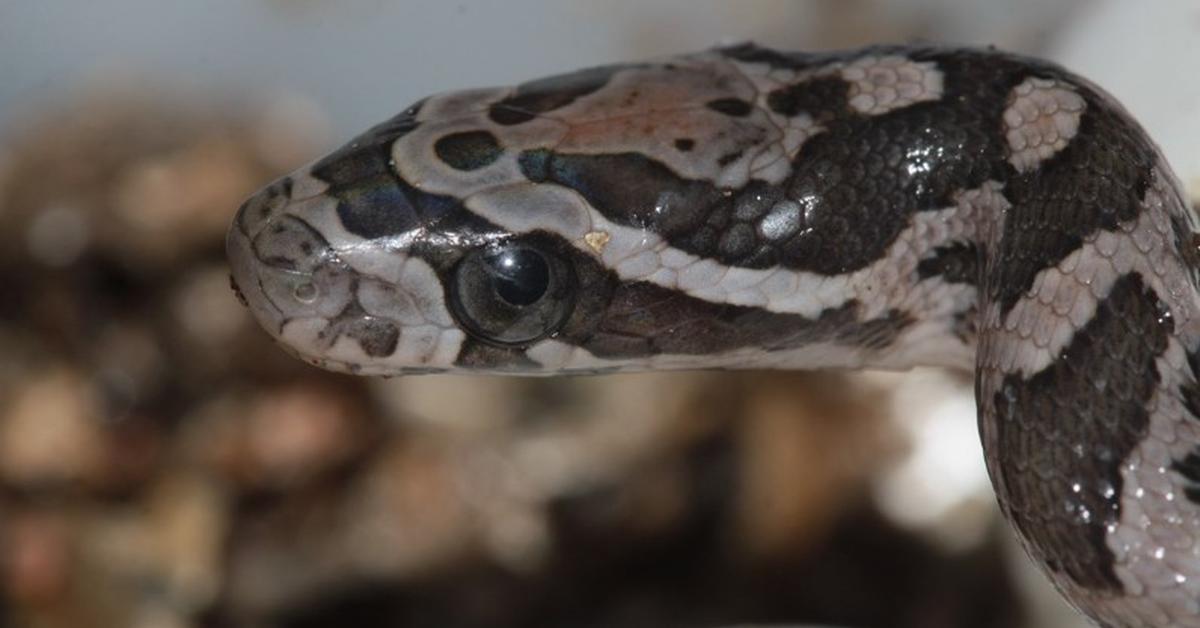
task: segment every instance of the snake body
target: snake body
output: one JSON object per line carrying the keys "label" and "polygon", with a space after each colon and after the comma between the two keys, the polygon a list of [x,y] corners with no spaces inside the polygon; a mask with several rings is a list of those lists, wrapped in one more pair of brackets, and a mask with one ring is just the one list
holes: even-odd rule
{"label": "snake body", "polygon": [[226,241],[235,284],[259,321],[290,351],[322,368],[379,375],[455,370],[542,374],[682,368],[899,368],[929,364],[975,370],[980,435],[999,502],[1029,552],[1073,605],[1104,626],[1200,626],[1200,309],[1196,223],[1174,175],[1152,140],[1117,102],[1098,87],[1052,63],[990,50],[925,47],[878,47],[831,53],[783,53],[748,44],[653,61],[600,67],[504,88],[471,90],[429,97],[328,156],[266,187],[242,206]]}

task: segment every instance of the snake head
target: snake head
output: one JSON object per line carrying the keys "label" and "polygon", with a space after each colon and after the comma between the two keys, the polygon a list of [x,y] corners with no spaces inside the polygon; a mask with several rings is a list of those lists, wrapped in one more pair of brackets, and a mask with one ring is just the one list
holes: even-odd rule
{"label": "snake head", "polygon": [[782,256],[808,256],[799,262],[841,273],[839,257],[825,253],[818,234],[802,222],[824,211],[816,199],[806,211],[777,184],[790,172],[789,157],[806,135],[807,116],[791,131],[755,103],[757,88],[719,51],[657,62],[600,67],[505,88],[468,90],[433,96],[256,194],[243,206],[227,240],[234,280],[256,317],[284,346],[321,367],[371,374],[394,374],[437,369],[547,374],[642,369],[755,366],[808,345],[829,365],[857,365],[864,352],[886,345],[906,321],[888,310],[865,317],[850,294],[808,299],[811,291],[838,289],[781,267]]}
{"label": "snake head", "polygon": [[360,136],[328,156],[263,188],[241,206],[225,240],[234,289],[262,326],[286,349],[317,366],[346,372],[387,375],[462,369],[513,372],[540,372],[544,366],[530,358],[526,350],[567,333],[580,337],[596,318],[584,313],[605,311],[612,279],[599,263],[559,238],[538,230],[513,231],[483,219],[453,193],[430,193],[396,169],[396,159],[418,159],[403,152],[423,152],[421,145],[402,141],[420,127],[416,107]]}

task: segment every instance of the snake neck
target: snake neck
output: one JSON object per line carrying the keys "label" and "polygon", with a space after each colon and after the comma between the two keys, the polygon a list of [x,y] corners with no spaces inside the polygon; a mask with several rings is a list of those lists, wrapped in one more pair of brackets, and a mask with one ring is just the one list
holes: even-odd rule
{"label": "snake neck", "polygon": [[1110,97],[1080,79],[1069,78],[1072,97],[1059,90],[1069,83],[1038,80],[1029,88],[1055,103],[1035,113],[1006,114],[1017,109],[1022,88],[1015,89],[1005,116],[1010,152],[1069,129],[1071,140],[1019,159],[1011,152],[1008,171],[955,192],[947,206],[916,211],[894,241],[870,264],[827,281],[827,291],[846,280],[861,321],[889,319],[900,322],[888,342],[847,353],[827,352],[828,364],[892,368],[933,365],[975,370],[980,429],[987,465],[1001,506],[1026,548],[1073,604],[1108,626],[1200,625],[1200,353],[1200,290],[1196,219],[1167,163],[1137,124]]}
{"label": "snake neck", "polygon": [[[980,253],[976,347],[976,391],[986,462],[1001,505],[1029,552],[1075,605],[1113,626],[1196,625],[1200,558],[1188,549],[1200,543],[1200,391],[1200,328],[1194,219],[1171,172],[1151,146],[1135,145],[1122,154],[1149,156],[1145,180],[1081,167],[1068,170],[1077,180],[1053,181],[1056,171],[1005,186],[1008,207],[984,223],[976,241]],[[1124,137],[1142,145],[1146,140],[1118,131],[1133,123],[1113,115],[1109,138]]]}

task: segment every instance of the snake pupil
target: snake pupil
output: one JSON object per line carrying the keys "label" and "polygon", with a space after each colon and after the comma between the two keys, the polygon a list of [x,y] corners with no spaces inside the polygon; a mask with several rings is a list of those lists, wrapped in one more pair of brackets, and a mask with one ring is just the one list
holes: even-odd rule
{"label": "snake pupil", "polygon": [[467,253],[455,266],[450,297],[451,311],[465,329],[477,338],[493,343],[510,345],[530,343],[554,333],[564,324],[573,307],[576,287],[574,274],[566,259],[538,238],[528,238],[521,241],[510,241],[477,248]]}
{"label": "snake pupil", "polygon": [[545,259],[536,251],[526,248],[510,248],[488,257],[485,261],[490,265],[493,278],[493,283],[498,296],[509,304],[516,306],[529,306],[539,301],[546,292],[550,282],[550,269]]}

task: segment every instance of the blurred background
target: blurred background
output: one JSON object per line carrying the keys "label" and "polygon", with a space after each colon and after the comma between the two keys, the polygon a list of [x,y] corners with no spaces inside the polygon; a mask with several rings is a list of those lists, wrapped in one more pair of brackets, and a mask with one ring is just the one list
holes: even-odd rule
{"label": "blurred background", "polygon": [[430,376],[373,381],[323,373],[287,357],[257,328],[229,290],[221,239],[235,208],[254,189],[434,91],[514,82],[583,66],[700,49],[722,41],[751,39],[785,49],[819,49],[885,41],[989,44],[1057,59],[1109,88],[1146,124],[1194,192],[1200,188],[1200,7],[1193,2],[845,0],[470,1],[255,0],[167,3],[150,0],[0,3],[0,627],[595,627],[708,627],[750,624],[868,627],[1081,627],[1026,560],[996,513],[978,447],[970,378],[930,370],[904,374],[705,373],[538,380]]}

